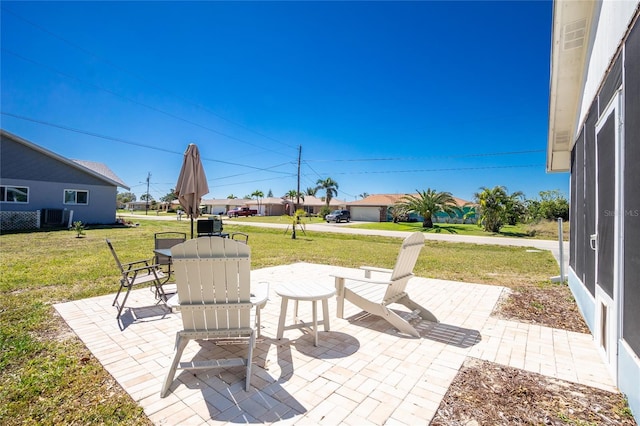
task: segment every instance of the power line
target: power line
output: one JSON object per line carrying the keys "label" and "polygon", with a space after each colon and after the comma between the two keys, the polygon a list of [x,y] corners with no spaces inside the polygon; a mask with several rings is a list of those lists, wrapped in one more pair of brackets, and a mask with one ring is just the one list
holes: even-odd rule
{"label": "power line", "polygon": [[468,158],[483,157],[498,156],[519,155],[537,153],[543,153],[547,151],[543,150],[526,150],[524,151],[515,151],[503,152],[485,153],[450,155],[440,155],[416,157],[394,157],[372,158],[337,159],[312,160],[308,160],[304,162],[359,162],[382,161],[410,161],[443,158]]}
{"label": "power line", "polygon": [[542,167],[545,165],[537,164],[530,164],[528,165],[516,165],[494,166],[463,167],[448,168],[434,169],[424,169],[402,170],[380,171],[371,171],[349,172],[337,172],[331,174],[338,175],[363,174],[369,174],[412,173],[430,172],[451,171],[479,170],[486,169],[495,169],[518,168],[525,168]]}
{"label": "power line", "polygon": [[[39,124],[57,128],[68,131],[86,135],[98,138],[125,144],[168,153],[182,156],[183,152],[166,149],[155,146],[148,145],[110,136],[100,134],[53,123],[48,122],[3,111],[0,114],[27,121],[33,122]],[[248,168],[261,171],[267,171],[273,173],[279,173],[286,174],[286,172],[273,171],[269,168],[252,166],[243,164],[214,159],[204,158],[203,156],[202,161],[209,161],[223,164]]]}
{"label": "power line", "polygon": [[80,83],[108,93],[112,95],[123,99],[129,102],[149,109],[153,111],[211,132],[232,140],[244,143],[251,146],[281,155],[287,155],[278,151],[266,148],[220,131],[181,117],[177,115],[163,110],[153,106],[136,100],[94,83],[88,82],[77,77],[59,70],[53,67],[23,56],[6,48],[2,47],[1,50],[17,57],[23,60],[44,68],[70,79],[72,79]]}

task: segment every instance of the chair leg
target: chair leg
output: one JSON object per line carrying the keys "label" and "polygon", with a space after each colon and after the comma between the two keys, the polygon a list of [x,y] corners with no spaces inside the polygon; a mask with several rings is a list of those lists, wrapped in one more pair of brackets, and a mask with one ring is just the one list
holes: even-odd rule
{"label": "chair leg", "polygon": [[163,399],[168,393],[170,387],[174,379],[175,373],[182,354],[188,343],[189,339],[182,336],[178,333],[177,337],[175,353],[168,373],[166,377],[160,395]]}
{"label": "chair leg", "polygon": [[434,314],[427,309],[415,302],[407,295],[406,295],[400,299],[396,302],[405,306],[412,311],[419,311],[419,316],[423,319],[437,323],[439,323],[439,321]]}
{"label": "chair leg", "polygon": [[115,306],[118,298],[124,286],[121,280],[120,285],[120,286],[112,304],[112,306]]}
{"label": "chair leg", "polygon": [[124,298],[121,305],[119,307],[118,313],[116,318],[117,318],[118,320],[121,315],[121,313],[126,303],[126,301],[128,297],[132,287],[131,286],[127,286],[127,290],[125,294]]}
{"label": "chair leg", "polygon": [[405,320],[394,312],[387,308],[384,316],[382,317],[390,323],[400,331],[407,334],[411,335],[414,337],[420,337],[420,336],[416,329],[412,326]]}
{"label": "chair leg", "polygon": [[245,387],[245,391],[251,391],[251,380],[253,349],[255,345],[256,337],[255,330],[251,332],[250,341],[248,346],[247,363],[246,374]]}

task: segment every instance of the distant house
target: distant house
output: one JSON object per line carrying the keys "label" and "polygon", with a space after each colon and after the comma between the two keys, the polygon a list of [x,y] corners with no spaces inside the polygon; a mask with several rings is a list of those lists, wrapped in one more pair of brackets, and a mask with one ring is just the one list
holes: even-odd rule
{"label": "distant house", "polygon": [[552,172],[570,172],[570,263],[568,281],[579,308],[619,389],[626,395],[633,414],[640,420],[640,131],[640,1],[582,1],[554,1],[547,169]]}
{"label": "distant house", "polygon": [[[363,199],[347,203],[347,206],[351,213],[351,219],[357,221],[386,222],[393,221],[390,207],[399,202],[408,194],[375,194],[370,195]],[[472,202],[467,201],[453,196],[457,206],[461,212],[454,217],[450,217],[446,214],[441,213],[434,216],[434,222],[465,223],[475,223],[477,217],[471,216],[465,219],[463,215],[471,209]],[[414,220],[422,221],[422,217],[418,215],[411,215]]]}
{"label": "distant house", "polygon": [[240,207],[245,206],[252,200],[246,199],[230,199],[227,198],[223,199],[202,199],[200,205],[204,214],[217,215],[224,215],[228,211]]}
{"label": "distant house", "polygon": [[244,204],[251,208],[258,210],[260,215],[269,216],[280,216],[286,214],[286,207],[291,201],[282,198],[274,197],[264,197],[258,201],[254,199],[248,201]]}
{"label": "distant house", "polygon": [[28,212],[40,211],[39,223],[55,225],[67,224],[70,218],[89,224],[99,224],[116,223],[116,196],[118,187],[130,190],[107,166],[101,163],[68,159],[4,130],[0,130],[0,210],[2,214],[2,229],[12,229],[12,222],[20,220]]}
{"label": "distant house", "polygon": [[[205,214],[223,214],[232,209],[238,207],[247,206],[258,211],[258,215],[269,216],[280,216],[291,213],[294,208],[295,201],[285,197],[266,197],[258,199],[203,199],[201,205]],[[317,197],[304,195],[306,196],[300,198],[300,204],[297,208],[305,210],[308,214],[318,214],[321,208],[326,205],[325,201]],[[330,208],[334,209],[343,208],[347,202],[336,199],[331,199]]]}
{"label": "distant house", "polygon": [[[306,195],[300,200],[302,205],[298,208],[301,208],[310,215],[318,215],[321,209],[326,206],[326,201],[321,198],[309,195]],[[331,210],[345,208],[347,203],[343,200],[332,198],[329,203],[329,207]]]}

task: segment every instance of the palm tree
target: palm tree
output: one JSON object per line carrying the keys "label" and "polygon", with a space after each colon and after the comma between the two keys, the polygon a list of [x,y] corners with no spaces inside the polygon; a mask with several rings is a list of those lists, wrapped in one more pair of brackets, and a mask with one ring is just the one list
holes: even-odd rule
{"label": "palm tree", "polygon": [[369,196],[369,194],[365,192],[358,195],[358,196],[363,199]]}
{"label": "palm tree", "polygon": [[260,198],[262,198],[264,197],[264,193],[260,190],[255,190],[251,195],[251,197],[256,197],[257,202],[258,206],[258,212],[260,215]]}
{"label": "palm tree", "polygon": [[507,211],[506,204],[509,197],[505,186],[496,186],[491,189],[485,187],[481,187],[481,192],[474,194],[474,198],[480,206],[480,216],[479,220],[482,225],[484,230],[488,232],[498,232],[507,218]]}
{"label": "palm tree", "polygon": [[230,199],[237,199],[238,197],[233,194],[230,194],[225,198]]}
{"label": "palm tree", "polygon": [[338,183],[329,177],[325,179],[318,179],[317,184],[316,190],[322,189],[326,192],[325,201],[327,207],[329,207],[331,199],[338,194]]}
{"label": "palm tree", "polygon": [[304,202],[305,194],[301,192],[299,194],[297,190],[291,189],[293,190],[289,190],[285,195],[285,197],[291,199],[289,200],[294,201],[294,199],[297,199],[298,195]]}
{"label": "palm tree", "polygon": [[423,228],[433,228],[433,216],[440,212],[448,214],[450,216],[455,216],[459,209],[451,193],[447,192],[438,192],[429,188],[425,191],[421,192],[417,190],[417,195],[405,195],[397,204],[398,208],[404,208],[408,211],[417,213],[423,217]]}
{"label": "palm tree", "polygon": [[307,187],[306,192],[305,190],[305,195],[314,196],[316,195],[317,189],[318,188],[311,187]]}

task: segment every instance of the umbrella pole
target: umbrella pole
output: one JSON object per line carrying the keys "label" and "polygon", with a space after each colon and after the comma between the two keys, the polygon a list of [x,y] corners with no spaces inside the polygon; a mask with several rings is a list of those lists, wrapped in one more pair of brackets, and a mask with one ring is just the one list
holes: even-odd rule
{"label": "umbrella pole", "polygon": [[194,222],[193,220],[193,216],[191,214],[191,239],[193,239],[193,226]]}

